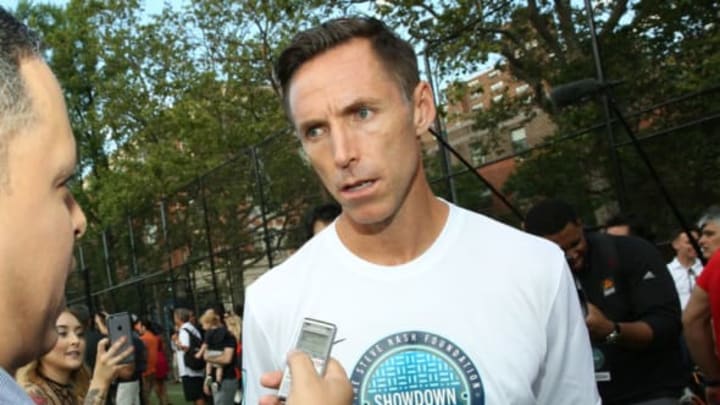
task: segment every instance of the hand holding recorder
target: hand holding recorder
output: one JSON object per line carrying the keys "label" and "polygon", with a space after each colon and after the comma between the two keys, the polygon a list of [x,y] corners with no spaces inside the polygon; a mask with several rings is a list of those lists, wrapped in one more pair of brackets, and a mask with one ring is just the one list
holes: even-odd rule
{"label": "hand holding recorder", "polygon": [[[324,376],[318,374],[312,361],[308,355],[300,351],[291,353],[288,357],[288,366],[292,375],[293,382],[286,403],[288,405],[348,405],[352,403],[352,389],[346,372],[338,362],[332,358],[328,359]],[[283,372],[279,370],[264,374],[261,379],[261,384],[268,388],[278,388],[283,377]],[[279,397],[275,395],[261,397],[260,405],[277,405],[282,403]]]}

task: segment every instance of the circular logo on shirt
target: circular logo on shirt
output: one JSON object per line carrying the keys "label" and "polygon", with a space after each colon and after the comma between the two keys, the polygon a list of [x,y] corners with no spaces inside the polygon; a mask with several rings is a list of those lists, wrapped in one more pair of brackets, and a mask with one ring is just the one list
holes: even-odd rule
{"label": "circular logo on shirt", "polygon": [[449,405],[462,404],[483,405],[485,396],[480,373],[471,360],[458,346],[443,337],[430,333],[418,331],[396,333],[380,340],[367,350],[355,366],[351,378],[354,394],[354,405],[393,405],[412,404],[416,405],[445,404]]}

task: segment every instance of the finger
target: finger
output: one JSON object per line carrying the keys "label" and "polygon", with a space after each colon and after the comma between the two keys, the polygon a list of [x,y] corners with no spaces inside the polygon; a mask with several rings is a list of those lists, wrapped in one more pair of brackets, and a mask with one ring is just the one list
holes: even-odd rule
{"label": "finger", "polygon": [[104,354],[107,350],[109,339],[106,337],[99,340],[97,346],[97,355]]}
{"label": "finger", "polygon": [[107,351],[110,356],[115,356],[116,354],[121,348],[125,343],[128,339],[124,336],[122,336],[114,342],[112,344],[108,350]]}
{"label": "finger", "polygon": [[329,384],[328,385],[334,403],[351,403],[353,395],[352,388],[346,372],[340,363],[331,357],[328,362],[325,377],[324,377]]}
{"label": "finger", "polygon": [[288,365],[294,385],[304,386],[319,379],[317,373],[309,356],[305,353],[298,351],[289,353],[288,358]]}
{"label": "finger", "polygon": [[283,375],[282,371],[275,371],[271,372],[265,373],[261,376],[260,381],[261,385],[268,388],[277,389],[279,386],[282,379],[282,375]]}
{"label": "finger", "polygon": [[259,398],[259,405],[280,405],[281,403],[278,397],[274,395],[266,395]]}
{"label": "finger", "polygon": [[120,363],[129,356],[133,353],[134,348],[132,346],[125,349],[122,353],[115,355],[110,359],[110,363],[112,364],[116,364]]}

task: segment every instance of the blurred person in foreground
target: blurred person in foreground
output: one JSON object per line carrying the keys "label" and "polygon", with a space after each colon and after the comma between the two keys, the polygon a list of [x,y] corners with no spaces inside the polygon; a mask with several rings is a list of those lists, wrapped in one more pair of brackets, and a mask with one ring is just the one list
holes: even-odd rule
{"label": "blurred person in foreground", "polygon": [[690,299],[683,314],[684,334],[692,359],[702,372],[706,396],[709,404],[720,404],[720,359],[718,355],[720,351],[720,298],[720,246],[720,207],[713,206],[706,211],[699,221],[700,237],[699,241],[703,254],[709,261],[696,281],[696,287],[691,294]]}
{"label": "blurred person in foreground", "polygon": [[[37,36],[0,6],[0,317],[3,321],[0,325],[0,403],[28,404],[33,402],[11,377],[18,368],[43,355],[55,346],[58,336],[55,323],[65,307],[65,285],[73,264],[73,247],[75,239],[82,236],[86,228],[86,218],[67,187],[76,170],[76,144],[71,130],[61,87],[47,64],[43,61]],[[98,404],[105,401],[102,388],[91,387],[84,401]]]}
{"label": "blurred person in foreground", "polygon": [[[576,293],[561,251],[553,244],[444,201],[433,194],[423,168],[421,140],[436,116],[430,84],[419,79],[416,54],[411,46],[374,18],[351,17],[332,20],[296,35],[278,59],[275,71],[282,88],[284,105],[310,163],[342,211],[338,219],[316,235],[286,261],[268,272],[247,288],[243,329],[243,362],[246,404],[278,401],[273,390],[262,388],[272,381],[260,378],[263,373],[283,368],[302,318],[309,317],[337,324],[337,342],[331,353],[350,375],[357,403],[390,403],[408,397],[417,403],[433,398],[450,402],[462,399],[470,403],[599,404],[593,377],[591,352]],[[299,377],[293,372],[293,390],[310,378],[314,387],[330,382],[312,375]],[[337,388],[327,385],[317,391],[329,395],[346,392],[347,384]],[[293,366],[311,370],[309,359],[299,353]],[[308,397],[311,403],[340,403],[321,397]],[[340,368],[331,363],[330,373],[340,383]]]}

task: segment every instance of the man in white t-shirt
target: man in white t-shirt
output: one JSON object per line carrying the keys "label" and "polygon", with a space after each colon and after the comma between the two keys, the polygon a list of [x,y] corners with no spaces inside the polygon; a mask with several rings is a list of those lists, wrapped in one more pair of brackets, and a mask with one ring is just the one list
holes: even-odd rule
{"label": "man in white t-shirt", "polygon": [[[272,390],[262,388],[259,379],[263,373],[282,368],[303,317],[309,317],[337,324],[337,339],[331,353],[348,372],[356,404],[442,403],[473,404],[598,404],[599,400],[594,381],[591,351],[575,287],[561,251],[551,243],[443,201],[434,195],[424,173],[420,140],[436,117],[430,84],[420,80],[413,46],[394,35],[382,22],[371,18],[345,18],[330,21],[297,35],[275,65],[287,112],[313,168],[343,210],[340,217],[281,265],[267,273],[247,289],[243,333],[243,362],[246,404],[277,400]],[[316,403],[337,404],[344,403],[317,399]]]}
{"label": "man in white t-shirt", "polygon": [[[681,308],[683,312],[686,307],[692,291],[695,285],[695,281],[702,271],[703,265],[699,259],[695,250],[691,244],[687,234],[683,231],[677,233],[672,242],[672,248],[675,250],[676,254],[672,261],[667,264],[668,269],[673,278],[680,301]],[[693,237],[697,239],[699,235],[696,231],[692,231]]]}
{"label": "man in white t-shirt", "polygon": [[179,373],[182,383],[184,396],[186,401],[199,405],[205,404],[205,397],[203,391],[203,385],[204,369],[194,370],[185,365],[184,355],[191,345],[191,333],[202,342],[202,336],[200,332],[191,322],[192,312],[185,308],[177,308],[174,312],[174,321],[178,329],[178,340],[177,345],[179,350],[176,351],[176,358]]}

